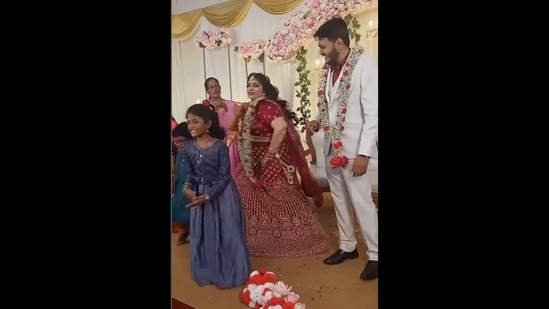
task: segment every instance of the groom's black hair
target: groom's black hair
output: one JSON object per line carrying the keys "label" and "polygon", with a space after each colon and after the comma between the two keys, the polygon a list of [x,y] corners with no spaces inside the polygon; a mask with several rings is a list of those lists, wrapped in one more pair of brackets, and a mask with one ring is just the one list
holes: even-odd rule
{"label": "groom's black hair", "polygon": [[339,17],[335,17],[332,19],[327,21],[322,25],[318,29],[313,36],[317,39],[327,39],[332,42],[335,42],[338,38],[342,39],[345,46],[350,47],[350,37],[347,23],[343,19]]}

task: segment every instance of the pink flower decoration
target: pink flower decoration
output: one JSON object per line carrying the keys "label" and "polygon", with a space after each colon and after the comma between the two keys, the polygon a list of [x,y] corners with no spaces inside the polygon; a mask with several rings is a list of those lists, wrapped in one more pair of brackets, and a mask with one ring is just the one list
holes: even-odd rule
{"label": "pink flower decoration", "polygon": [[299,295],[293,292],[289,292],[286,297],[286,301],[294,303],[297,303],[300,297]]}
{"label": "pink flower decoration", "polygon": [[199,47],[209,49],[213,49],[219,47],[223,47],[231,43],[232,39],[230,33],[224,29],[220,29],[220,30],[216,32],[212,31],[204,31],[195,38],[198,43]]}
{"label": "pink flower decoration", "polygon": [[261,58],[265,52],[265,48],[268,42],[263,40],[256,40],[258,41],[240,43],[239,45],[235,46],[234,50],[238,53],[247,61],[254,59],[263,59]]}
{"label": "pink flower decoration", "polygon": [[275,62],[289,59],[303,44],[305,40],[309,39],[324,22],[336,16],[344,16],[349,13],[364,6],[372,5],[373,0],[312,0],[293,13],[284,23],[282,28],[273,35],[265,49],[269,59]]}

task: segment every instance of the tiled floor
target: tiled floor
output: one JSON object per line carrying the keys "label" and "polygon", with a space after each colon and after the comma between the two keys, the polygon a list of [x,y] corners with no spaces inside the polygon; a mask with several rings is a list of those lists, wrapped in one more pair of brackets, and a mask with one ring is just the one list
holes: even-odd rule
{"label": "tiled floor", "polygon": [[[331,246],[329,252],[320,255],[303,258],[285,259],[274,259],[252,258],[252,265],[254,269],[265,268],[272,271],[282,280],[293,287],[293,291],[301,296],[300,302],[304,302],[308,309],[332,309],[336,308],[355,309],[378,309],[378,280],[368,281],[361,281],[359,276],[367,260],[366,249],[362,236],[358,233],[360,258],[352,260],[348,260],[339,265],[328,266],[322,263],[323,259],[337,249],[337,238],[332,232],[337,230],[333,206],[333,201],[328,193],[325,193],[325,206],[317,210],[319,217],[331,240]],[[172,296],[199,309],[206,309],[223,308],[232,309],[247,308],[239,299],[239,294],[243,287],[236,288],[229,290],[220,290],[212,286],[204,287],[199,287],[191,280],[190,275],[189,253],[188,246],[175,246],[179,234],[173,234],[172,261]]]}

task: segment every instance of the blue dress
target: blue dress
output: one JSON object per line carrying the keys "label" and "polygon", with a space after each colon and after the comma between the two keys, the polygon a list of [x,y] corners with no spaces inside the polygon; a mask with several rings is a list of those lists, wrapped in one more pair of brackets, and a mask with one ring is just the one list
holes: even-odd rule
{"label": "blue dress", "polygon": [[210,199],[208,203],[191,209],[190,244],[191,266],[191,277],[201,286],[213,284],[220,288],[232,288],[244,284],[247,280],[251,271],[250,255],[245,236],[245,231],[242,202],[231,174],[229,159],[229,149],[223,141],[217,139],[212,146],[204,149],[199,147],[194,138],[186,141],[185,152],[185,160],[188,166],[188,180],[198,194],[209,195]]}
{"label": "blue dress", "polygon": [[176,158],[176,173],[175,180],[174,193],[172,197],[172,221],[186,225],[190,225],[190,209],[185,207],[189,202],[187,198],[183,193],[184,184],[187,179],[187,167],[185,163],[185,156],[183,151],[179,151]]}

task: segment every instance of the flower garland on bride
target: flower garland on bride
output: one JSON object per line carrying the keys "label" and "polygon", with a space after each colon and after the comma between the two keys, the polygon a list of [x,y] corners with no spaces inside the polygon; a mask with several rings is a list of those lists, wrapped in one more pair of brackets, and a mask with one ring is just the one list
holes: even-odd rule
{"label": "flower garland on bride", "polygon": [[259,188],[263,186],[260,180],[254,177],[253,169],[252,146],[251,128],[253,124],[255,117],[256,106],[261,100],[265,99],[263,96],[252,101],[247,108],[246,113],[243,119],[238,123],[239,127],[239,131],[242,132],[239,141],[239,155],[241,159],[241,164],[246,174],[254,184],[254,186]]}
{"label": "flower garland on bride", "polygon": [[319,102],[317,103],[320,113],[320,126],[331,139],[333,148],[337,154],[330,161],[332,168],[342,167],[343,168],[347,166],[349,162],[348,158],[340,152],[344,146],[341,140],[342,134],[345,128],[344,125],[347,102],[350,94],[352,73],[360,56],[364,51],[363,47],[358,46],[351,48],[349,56],[346,62],[343,66],[338,90],[339,94],[339,104],[334,125],[330,124],[328,109],[328,105],[325,94],[329,69],[328,65],[324,65],[322,69],[321,76],[318,87]]}

